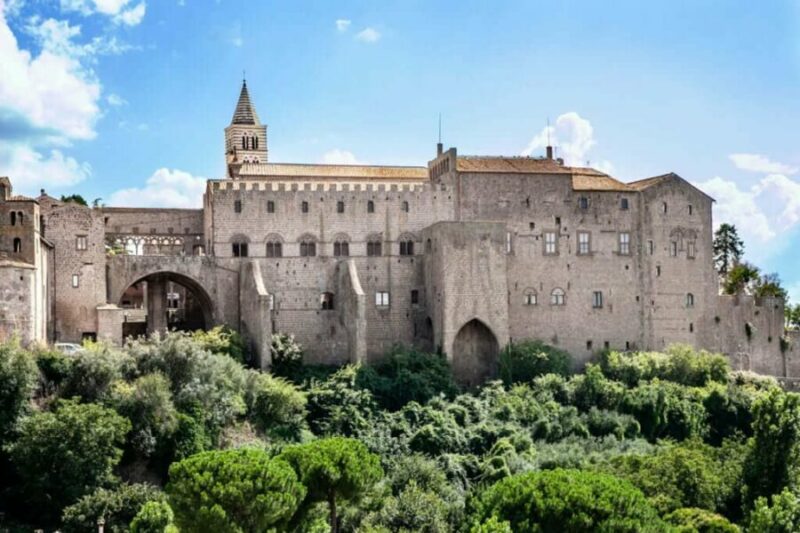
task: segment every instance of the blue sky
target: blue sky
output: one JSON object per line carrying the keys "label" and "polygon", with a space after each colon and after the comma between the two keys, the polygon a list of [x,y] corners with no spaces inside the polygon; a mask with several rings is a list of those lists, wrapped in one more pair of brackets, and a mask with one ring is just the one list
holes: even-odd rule
{"label": "blue sky", "polygon": [[717,198],[716,220],[736,223],[746,241],[748,257],[768,271],[778,271],[800,301],[800,152],[800,1],[741,2],[733,0],[574,2],[403,1],[287,2],[207,0],[0,0],[0,175],[9,174],[20,193],[36,194],[44,186],[52,195],[75,192],[116,205],[198,206],[204,179],[223,174],[223,129],[230,120],[244,71],[261,119],[269,125],[270,159],[276,161],[423,164],[434,154],[438,113],[442,114],[444,143],[470,154],[540,154],[548,117],[558,149],[571,163],[590,163],[627,182],[673,170]]}

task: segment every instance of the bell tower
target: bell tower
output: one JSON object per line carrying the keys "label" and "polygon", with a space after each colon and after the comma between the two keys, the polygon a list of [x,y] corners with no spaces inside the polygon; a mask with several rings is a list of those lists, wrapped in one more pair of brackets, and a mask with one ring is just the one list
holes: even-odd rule
{"label": "bell tower", "polygon": [[246,164],[266,163],[268,159],[267,138],[267,125],[262,125],[251,101],[245,79],[243,82],[241,91],[230,125],[225,128],[225,145],[226,161],[229,177],[236,178],[241,165]]}

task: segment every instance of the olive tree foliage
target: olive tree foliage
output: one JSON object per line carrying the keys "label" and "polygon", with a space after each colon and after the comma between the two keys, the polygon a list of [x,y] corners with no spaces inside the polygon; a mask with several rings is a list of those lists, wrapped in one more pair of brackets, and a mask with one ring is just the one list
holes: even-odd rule
{"label": "olive tree foliage", "polygon": [[324,502],[328,505],[330,530],[335,533],[339,528],[339,519],[337,507],[341,502],[358,500],[375,482],[382,478],[383,473],[378,456],[369,452],[364,444],[356,440],[339,437],[334,437],[286,447],[278,458],[287,462],[293,467],[299,478],[308,490],[303,506],[307,508],[317,502]]}
{"label": "olive tree foliage", "polygon": [[17,341],[11,341],[0,344],[0,445],[10,437],[20,416],[26,413],[28,409],[30,397],[34,390],[38,375],[36,363],[30,353],[22,349]]}
{"label": "olive tree foliage", "polygon": [[600,531],[613,532],[666,531],[666,527],[661,521],[656,511],[648,502],[642,493],[628,482],[606,474],[569,470],[557,470],[524,473],[503,479],[480,494],[472,504],[471,520],[475,531],[493,531],[482,526],[493,520],[498,526],[507,521],[513,532],[559,532]]}
{"label": "olive tree foliage", "polygon": [[112,410],[95,404],[79,404],[73,401],[62,401],[53,412],[41,412],[23,419],[20,424],[19,438],[6,447],[13,464],[23,481],[20,490],[32,508],[38,508],[46,519],[59,516],[61,509],[97,488],[109,485],[117,481],[113,470],[120,460],[125,438],[131,427],[130,422]]}
{"label": "olive tree foliage", "polygon": [[102,518],[105,522],[105,531],[109,533],[127,533],[129,525],[143,506],[149,503],[165,503],[166,497],[162,491],[153,486],[145,484],[123,484],[113,489],[100,488],[82,498],[65,509],[62,516],[62,528],[65,533],[81,533],[95,530],[98,519]]}
{"label": "olive tree foliage", "polygon": [[273,528],[284,529],[306,495],[306,489],[299,481],[292,467],[284,461],[272,459],[265,451],[253,449],[232,450],[203,452],[173,464],[170,468],[170,481],[166,488],[177,526],[182,530],[200,533],[259,533]]}
{"label": "olive tree foliage", "polygon": [[750,450],[744,467],[744,483],[745,505],[751,505],[758,497],[767,497],[781,492],[784,488],[796,486],[800,467],[800,394],[783,392],[779,389],[772,389],[755,403],[753,410],[753,436],[750,442]]}

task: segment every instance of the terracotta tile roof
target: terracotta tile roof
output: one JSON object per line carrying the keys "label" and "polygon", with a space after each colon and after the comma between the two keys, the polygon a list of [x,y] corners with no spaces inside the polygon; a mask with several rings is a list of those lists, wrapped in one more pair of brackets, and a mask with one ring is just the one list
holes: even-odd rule
{"label": "terracotta tile roof", "polygon": [[427,180],[429,176],[427,167],[397,166],[355,165],[286,164],[282,163],[261,163],[257,164],[243,164],[238,175],[243,178],[275,178],[279,179],[294,178],[367,180],[372,179],[411,180],[418,181]]}
{"label": "terracotta tile roof", "polygon": [[673,172],[661,175],[635,181],[628,184],[631,187],[637,190],[643,190],[651,186],[653,186],[666,180],[676,176]]}
{"label": "terracotta tile roof", "polygon": [[589,174],[585,173],[575,174],[572,175],[572,186],[573,190],[590,191],[633,191],[628,185],[609,176],[595,171],[595,173]]}

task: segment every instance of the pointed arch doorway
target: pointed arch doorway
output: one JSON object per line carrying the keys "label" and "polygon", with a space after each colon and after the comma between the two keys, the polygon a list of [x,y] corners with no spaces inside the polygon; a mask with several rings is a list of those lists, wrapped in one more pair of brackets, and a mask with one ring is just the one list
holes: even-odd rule
{"label": "pointed arch doorway", "polygon": [[461,327],[454,340],[452,354],[452,366],[455,377],[462,384],[468,386],[476,386],[497,375],[497,363],[499,352],[499,345],[496,337],[489,327],[477,319],[472,319]]}

